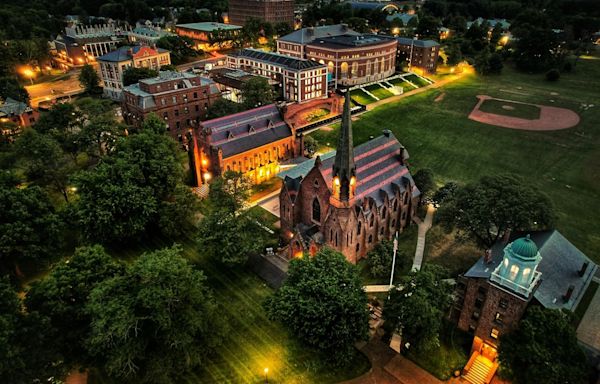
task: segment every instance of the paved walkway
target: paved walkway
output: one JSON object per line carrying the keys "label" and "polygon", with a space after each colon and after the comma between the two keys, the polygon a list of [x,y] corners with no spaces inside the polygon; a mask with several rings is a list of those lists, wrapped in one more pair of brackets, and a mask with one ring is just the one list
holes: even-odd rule
{"label": "paved walkway", "polygon": [[425,244],[425,240],[427,231],[431,228],[432,224],[433,217],[435,210],[434,206],[431,204],[428,205],[427,213],[425,218],[423,222],[418,222],[418,237],[413,264],[411,270],[420,270],[423,260],[423,256]]}
{"label": "paved walkway", "polygon": [[377,337],[371,339],[368,343],[365,343],[358,349],[366,355],[371,363],[372,367],[368,373],[353,379],[340,383],[341,384],[401,384],[403,383],[386,371],[384,368],[397,353],[391,349]]}
{"label": "paved walkway", "polygon": [[[600,289],[598,289],[595,294],[577,329],[577,336],[580,341],[595,350],[600,352]],[[593,279],[597,282],[597,277]]]}
{"label": "paved walkway", "polygon": [[389,373],[399,380],[400,383],[405,384],[440,384],[444,383],[423,369],[413,362],[398,354],[391,359],[384,367],[385,371]]}

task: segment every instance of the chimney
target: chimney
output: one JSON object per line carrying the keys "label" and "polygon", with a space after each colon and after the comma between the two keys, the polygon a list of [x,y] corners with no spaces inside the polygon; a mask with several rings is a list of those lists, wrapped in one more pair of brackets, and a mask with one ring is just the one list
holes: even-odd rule
{"label": "chimney", "polygon": [[505,232],[502,238],[502,242],[503,244],[507,244],[509,241],[511,234],[511,230],[509,227]]}
{"label": "chimney", "polygon": [[567,302],[569,301],[573,293],[575,287],[573,286],[575,285],[570,285],[567,291],[563,297],[564,301]]}
{"label": "chimney", "polygon": [[587,262],[584,262],[581,268],[578,273],[580,277],[582,277],[584,276],[586,272],[588,267],[589,267],[589,261],[585,261]]}
{"label": "chimney", "polygon": [[384,131],[383,129],[383,134],[384,136],[389,138],[391,134],[391,131],[387,129],[385,129]]}

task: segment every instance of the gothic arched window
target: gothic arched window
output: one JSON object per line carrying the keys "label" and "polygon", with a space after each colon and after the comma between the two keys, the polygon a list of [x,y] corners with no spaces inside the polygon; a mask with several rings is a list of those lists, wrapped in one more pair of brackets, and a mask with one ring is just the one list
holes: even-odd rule
{"label": "gothic arched window", "polygon": [[315,221],[320,222],[321,214],[321,210],[319,202],[317,198],[316,197],[313,201],[312,206],[312,219]]}
{"label": "gothic arched window", "polygon": [[361,233],[362,223],[360,220],[358,223],[357,231],[357,235],[360,235]]}

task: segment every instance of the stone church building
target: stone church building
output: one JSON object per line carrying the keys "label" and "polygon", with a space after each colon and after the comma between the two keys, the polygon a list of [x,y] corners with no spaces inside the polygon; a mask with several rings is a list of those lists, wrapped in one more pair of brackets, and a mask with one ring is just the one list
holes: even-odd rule
{"label": "stone church building", "polygon": [[319,157],[306,163],[312,164],[311,168],[301,165],[295,168],[306,169],[304,173],[284,177],[283,187],[280,193],[280,216],[283,236],[289,241],[289,257],[299,257],[305,252],[313,255],[322,246],[328,246],[344,254],[351,263],[356,263],[362,258],[381,240],[391,238],[396,232],[400,232],[410,224],[415,213],[420,194],[410,174],[407,162],[408,153],[389,130],[385,130],[382,135],[353,148],[349,92],[346,92],[342,122],[336,156]]}

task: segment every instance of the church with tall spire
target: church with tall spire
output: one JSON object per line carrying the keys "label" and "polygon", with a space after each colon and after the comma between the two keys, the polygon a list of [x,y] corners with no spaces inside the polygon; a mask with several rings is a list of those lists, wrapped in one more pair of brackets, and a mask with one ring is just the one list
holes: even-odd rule
{"label": "church with tall spire", "polygon": [[283,239],[289,243],[289,258],[298,257],[306,253],[314,255],[320,247],[327,246],[343,253],[349,261],[355,264],[369,252],[379,241],[392,238],[396,232],[401,232],[412,222],[419,199],[420,193],[413,180],[408,167],[408,153],[390,130],[383,130],[382,135],[355,147],[353,143],[350,96],[346,92],[337,150],[307,161],[284,173],[283,187],[280,193],[280,215]]}

